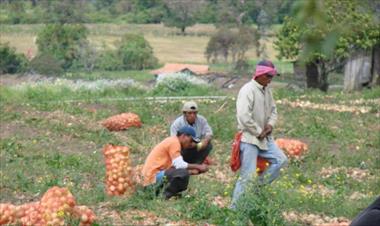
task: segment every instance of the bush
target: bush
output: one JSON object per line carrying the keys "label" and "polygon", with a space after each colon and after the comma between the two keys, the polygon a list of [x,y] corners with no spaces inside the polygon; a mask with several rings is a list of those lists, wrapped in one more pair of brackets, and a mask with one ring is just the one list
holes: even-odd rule
{"label": "bush", "polygon": [[34,72],[44,75],[60,75],[63,73],[62,62],[55,58],[53,55],[45,53],[37,56],[31,60],[30,65],[30,69]]}
{"label": "bush", "polygon": [[157,79],[156,87],[152,90],[154,95],[173,95],[178,96],[183,95],[181,96],[202,95],[207,95],[210,91],[211,87],[204,81],[188,74],[184,73],[175,73],[169,74],[160,75]]}
{"label": "bush", "polygon": [[149,43],[145,39],[143,36],[135,34],[128,34],[122,37],[121,43],[118,43],[117,50],[118,48],[117,54],[121,60],[123,65],[123,69],[130,70],[140,70],[152,68],[156,66],[158,62],[157,58],[153,54],[153,50]]}
{"label": "bush", "polygon": [[246,187],[246,191],[242,195],[238,202],[236,211],[239,218],[242,222],[248,223],[248,219],[255,225],[261,226],[280,225],[287,225],[282,215],[282,213],[284,206],[283,196],[280,191],[275,190],[269,185],[260,185],[255,181],[250,181]]}
{"label": "bush", "polygon": [[121,70],[123,67],[123,63],[121,59],[118,55],[116,51],[108,50],[101,53],[96,62],[96,68],[99,69],[108,71],[112,71]]}
{"label": "bush", "polygon": [[53,56],[58,60],[63,62],[63,68],[66,69],[70,68],[75,60],[79,60],[80,56],[79,50],[82,45],[87,42],[87,29],[83,25],[77,24],[49,24],[43,29],[38,33],[37,42],[39,52],[43,54],[49,54]]}
{"label": "bush", "polygon": [[26,58],[23,54],[18,54],[16,53],[14,48],[9,47],[9,45],[0,43],[0,60],[1,58],[0,65],[0,74],[7,73],[11,73],[11,74],[19,72],[24,72],[27,67],[28,62]]}

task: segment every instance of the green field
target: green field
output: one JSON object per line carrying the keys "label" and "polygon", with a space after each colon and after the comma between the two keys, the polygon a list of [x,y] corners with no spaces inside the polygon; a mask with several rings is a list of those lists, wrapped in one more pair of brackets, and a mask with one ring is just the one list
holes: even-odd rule
{"label": "green field", "polygon": [[[86,24],[89,29],[89,40],[96,48],[101,49],[105,46],[108,48],[114,48],[114,42],[120,40],[121,36],[127,33],[136,33],[143,34],[153,48],[155,55],[161,63],[171,62],[174,63],[192,63],[203,64],[207,63],[204,52],[211,34],[215,31],[215,26],[206,24],[198,25],[188,28],[186,36],[179,35],[177,29],[165,27],[161,24],[138,25],[130,24],[124,24],[120,25],[112,24]],[[2,25],[0,29],[0,42],[8,42],[11,46],[15,47],[17,51],[26,54],[30,48],[35,55],[37,52],[37,47],[35,43],[37,32],[42,29],[43,25]],[[274,59],[277,54],[272,45],[273,38],[269,36],[268,40],[264,41],[267,48],[267,54],[269,58]],[[256,58],[255,49],[253,48],[247,52],[247,58]]]}
{"label": "green field", "polygon": [[[0,86],[0,115],[1,121],[0,140],[1,160],[0,182],[0,202],[24,203],[39,199],[46,190],[54,185],[68,187],[80,204],[91,206],[98,217],[97,225],[140,225],[144,224],[199,225],[211,224],[222,225],[247,225],[250,217],[254,225],[260,225],[259,215],[267,222],[272,222],[284,213],[292,211],[304,214],[311,214],[352,219],[379,195],[380,177],[379,99],[380,95],[379,88],[356,93],[331,92],[327,94],[316,91],[297,92],[284,88],[275,90],[275,98],[284,102],[278,105],[279,119],[273,136],[299,139],[309,144],[309,150],[301,161],[292,161],[276,182],[262,190],[262,195],[252,196],[250,202],[261,205],[247,208],[241,213],[232,212],[227,208],[237,175],[228,168],[231,141],[236,130],[235,109],[235,94],[230,94],[226,100],[199,101],[200,113],[207,118],[215,133],[212,157],[215,162],[208,173],[191,178],[190,186],[181,199],[165,201],[140,190],[130,197],[108,197],[104,191],[105,167],[103,163],[102,149],[105,144],[111,143],[130,146],[134,165],[141,164],[153,146],[167,136],[170,123],[180,113],[181,101],[162,103],[108,99],[138,96],[166,95],[171,96],[184,95],[180,92],[163,93],[159,90],[144,90],[134,87],[95,89],[74,89],[68,84],[52,84],[43,84],[18,87]],[[100,121],[112,115],[124,112],[133,112],[139,114],[143,123],[143,128],[132,128],[122,132],[109,132],[100,125]],[[216,88],[191,87],[185,92],[194,95],[225,95],[224,91]],[[313,107],[291,107],[287,102],[303,102],[310,101]],[[294,220],[283,224],[294,225],[315,225],[301,220]],[[321,172],[323,168],[333,172],[327,177],[322,177]],[[352,176],[351,171],[362,173],[360,177]],[[99,74],[90,80],[101,79],[103,75]],[[79,74],[74,78],[87,78]],[[359,114],[357,109],[367,109]],[[350,107],[347,111],[338,111]]]}

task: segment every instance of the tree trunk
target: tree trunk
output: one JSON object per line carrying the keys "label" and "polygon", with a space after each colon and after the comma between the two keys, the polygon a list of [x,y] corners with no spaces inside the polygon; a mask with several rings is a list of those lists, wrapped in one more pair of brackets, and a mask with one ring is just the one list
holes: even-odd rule
{"label": "tree trunk", "polygon": [[320,88],[319,80],[319,76],[318,67],[316,63],[315,62],[311,62],[306,64],[306,82],[307,88]]}
{"label": "tree trunk", "polygon": [[306,86],[306,68],[304,63],[298,61],[294,61],[293,63],[294,77],[295,81],[295,85],[296,85],[301,88],[305,88]]}
{"label": "tree trunk", "polygon": [[364,87],[370,85],[371,79],[371,71],[372,57],[370,52],[366,51],[358,51],[352,55],[348,60],[344,68],[344,90],[349,91],[360,90]]}
{"label": "tree trunk", "polygon": [[182,35],[185,36],[186,35],[185,31],[186,27],[184,26],[182,26],[181,29]]}
{"label": "tree trunk", "polygon": [[377,46],[374,46],[372,54],[372,86],[380,86],[380,45],[375,45]]}
{"label": "tree trunk", "polygon": [[325,92],[327,92],[329,84],[328,83],[328,74],[325,63],[322,61],[320,61],[319,64],[319,71],[318,69],[319,75],[319,89]]}

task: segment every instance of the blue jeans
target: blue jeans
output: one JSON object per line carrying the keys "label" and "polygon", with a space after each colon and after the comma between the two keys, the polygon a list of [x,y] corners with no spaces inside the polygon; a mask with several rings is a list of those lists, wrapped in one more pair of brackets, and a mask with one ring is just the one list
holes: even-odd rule
{"label": "blue jeans", "polygon": [[257,155],[268,160],[270,164],[266,170],[261,174],[259,179],[259,183],[264,184],[270,183],[278,177],[280,173],[281,168],[287,165],[288,160],[286,156],[281,149],[278,148],[274,141],[272,137],[268,137],[268,150],[261,150],[255,145],[243,142],[240,143],[240,158],[241,162],[240,175],[236,183],[232,199],[232,203],[231,207],[234,208],[239,198],[244,191],[247,184],[252,178],[252,176],[256,176],[256,171]]}

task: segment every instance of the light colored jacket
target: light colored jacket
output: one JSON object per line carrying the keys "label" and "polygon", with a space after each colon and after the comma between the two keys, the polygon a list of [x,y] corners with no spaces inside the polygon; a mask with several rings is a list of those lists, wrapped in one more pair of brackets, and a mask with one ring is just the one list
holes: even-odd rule
{"label": "light colored jacket", "polygon": [[268,150],[267,139],[265,138],[261,141],[257,138],[260,134],[266,125],[270,124],[273,128],[277,119],[277,112],[275,102],[273,98],[271,90],[269,87],[265,87],[265,88],[254,80],[251,80],[242,87],[239,92],[236,105],[237,109],[237,113],[238,129],[243,132],[241,141],[247,143],[257,145],[260,149],[264,150]]}
{"label": "light colored jacket", "polygon": [[177,135],[177,131],[183,127],[184,126],[189,126],[193,127],[196,132],[196,134],[197,138],[202,139],[208,136],[212,137],[213,136],[213,132],[206,119],[206,118],[201,115],[198,114],[195,121],[193,125],[189,124],[186,119],[183,115],[178,117],[172,124],[170,128],[170,134],[171,136],[175,136]]}

